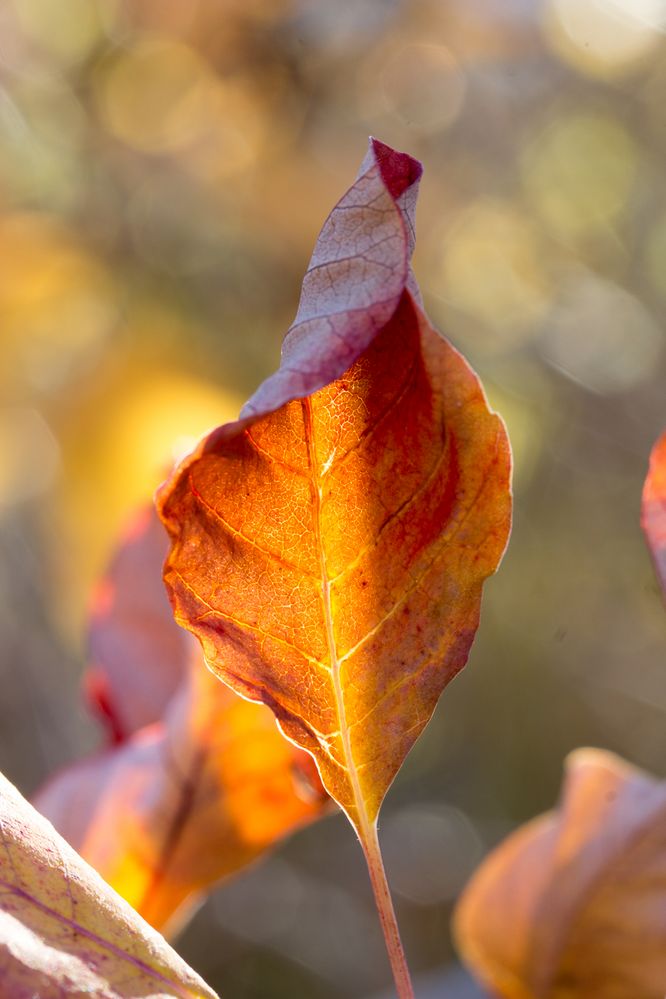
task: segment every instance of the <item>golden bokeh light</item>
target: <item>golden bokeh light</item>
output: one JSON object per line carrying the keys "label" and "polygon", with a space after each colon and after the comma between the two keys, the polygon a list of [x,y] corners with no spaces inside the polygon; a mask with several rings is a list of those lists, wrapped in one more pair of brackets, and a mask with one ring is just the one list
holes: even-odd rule
{"label": "golden bokeh light", "polygon": [[103,266],[67,228],[55,218],[35,213],[15,213],[0,217],[0,257],[3,263],[0,273],[0,309],[3,319],[0,329],[0,342],[11,367],[5,367],[3,373],[44,390],[54,390],[95,358],[112,329],[117,317],[117,308],[111,279]]}
{"label": "golden bokeh light", "polygon": [[593,77],[610,78],[645,66],[648,59],[657,53],[666,22],[666,3],[662,0],[549,0],[545,8],[543,26],[547,42],[559,56],[578,70]]}
{"label": "golden bokeh light", "polygon": [[[100,573],[125,520],[138,506],[147,503],[174,463],[182,457],[206,431],[219,424],[236,418],[244,400],[232,391],[224,391],[205,381],[180,372],[174,367],[146,366],[145,359],[134,356],[119,366],[102,391],[101,386],[92,398],[79,404],[80,418],[62,433],[63,462],[67,478],[58,502],[61,531],[71,555],[68,565],[59,568],[67,574],[65,595],[59,616],[72,635],[80,634],[88,594],[94,580]],[[80,431],[82,421],[86,428],[85,437]]]}
{"label": "golden bokeh light", "polygon": [[452,225],[443,243],[440,270],[433,273],[431,290],[456,309],[464,312],[485,324],[492,333],[489,339],[490,350],[496,351],[514,347],[530,337],[548,305],[549,297],[548,277],[543,267],[539,233],[529,219],[510,203],[497,200],[481,199],[469,205]]}
{"label": "golden bokeh light", "polygon": [[36,409],[22,406],[0,408],[0,511],[15,504],[34,499],[47,492],[52,486],[59,467],[59,445],[50,428],[42,416]]}
{"label": "golden bokeh light", "polygon": [[66,11],[58,0],[12,0],[13,7],[24,31],[61,63],[67,65],[81,61],[105,38],[117,15],[118,7],[117,0],[68,0]]}
{"label": "golden bokeh light", "polygon": [[601,393],[629,391],[650,377],[664,347],[664,338],[656,322],[641,302],[624,288],[581,268],[573,272],[562,286],[561,296],[544,331],[541,347],[545,357],[565,374],[590,390]]}
{"label": "golden bokeh light", "polygon": [[79,199],[82,193],[79,158],[85,139],[86,121],[83,107],[66,79],[27,77],[17,81],[10,98],[5,94],[4,107],[0,101],[0,142],[3,152],[0,158],[0,183],[10,201],[15,204],[27,201],[33,204],[46,204],[51,209],[70,209]]}
{"label": "golden bokeh light", "polygon": [[574,243],[589,236],[608,232],[620,219],[627,206],[636,177],[639,153],[636,141],[620,121],[606,112],[582,111],[568,111],[554,116],[547,128],[529,141],[523,156],[522,166],[523,182],[530,201],[553,235],[565,241]]}
{"label": "golden bokeh light", "polygon": [[157,36],[138,36],[128,48],[118,52],[99,68],[96,83],[96,97],[102,119],[113,135],[140,152],[162,154],[174,151],[195,141],[207,132],[214,118],[216,85],[215,76],[202,56],[186,44]]}
{"label": "golden bokeh light", "polygon": [[[260,102],[258,94],[241,79],[218,79],[208,92],[209,114],[201,140],[183,150],[183,161],[192,174],[216,190],[230,177],[253,165],[261,151],[262,143],[270,126],[270,115]],[[281,81],[275,77],[273,97],[279,92]]]}
{"label": "golden bokeh light", "polygon": [[448,127],[457,119],[462,110],[466,89],[466,80],[462,67],[451,51],[443,45],[424,41],[400,43],[392,41],[380,47],[364,66],[358,82],[358,98],[360,111],[369,121],[384,117],[420,134],[431,134]]}

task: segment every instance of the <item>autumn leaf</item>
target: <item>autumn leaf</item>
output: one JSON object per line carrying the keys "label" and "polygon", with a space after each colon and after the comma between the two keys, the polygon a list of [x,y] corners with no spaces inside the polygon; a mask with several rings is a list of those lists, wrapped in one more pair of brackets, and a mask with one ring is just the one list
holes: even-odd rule
{"label": "autumn leaf", "polygon": [[496,569],[509,533],[509,450],[503,423],[488,410],[479,382],[461,356],[429,324],[420,307],[409,269],[419,164],[374,140],[356,181],[331,214],[320,235],[304,283],[298,314],[284,342],[281,366],[246,405],[241,420],[212,432],[161,489],[158,506],[173,543],[164,572],[178,621],[199,636],[213,671],[241,694],[271,706],[287,736],[314,755],[325,786],[359,829],[372,824],[391,780],[429,718],[444,686],[464,666],[478,622],[482,581]]}
{"label": "autumn leaf", "polygon": [[53,999],[100,996],[110,999],[159,999],[166,996],[215,998],[215,994],[177,955],[159,934],[153,930],[80,858],[2,775],[0,777],[0,964],[3,996],[13,999]]}
{"label": "autumn leaf", "polygon": [[655,445],[651,453],[649,471],[644,485],[642,501],[642,524],[654,562],[663,593],[666,595],[666,432],[664,432]]}
{"label": "autumn leaf", "polygon": [[[286,742],[277,731],[272,714],[266,708],[243,700],[219,683],[206,668],[197,644],[168,615],[157,629],[164,600],[161,566],[166,548],[165,534],[154,516],[136,518],[101,590],[115,597],[96,606],[95,629],[108,637],[95,666],[96,683],[104,692],[105,717],[113,734],[138,720],[141,698],[148,688],[156,693],[158,704],[178,672],[181,678],[161,720],[139,728],[115,747],[72,766],[55,776],[38,794],[35,803],[73,847],[153,926],[173,933],[209,886],[253,861],[291,831],[323,814],[327,800],[310,757]],[[158,666],[160,652],[171,641],[171,659],[162,688]],[[141,618],[130,611],[134,605],[145,611],[146,633],[141,635]],[[141,709],[144,720],[151,721],[150,701],[145,700]],[[145,658],[150,666],[146,677],[141,673]],[[180,661],[172,652],[180,648]]]}
{"label": "autumn leaf", "polygon": [[138,510],[126,527],[123,538],[106,573],[95,588],[90,610],[88,638],[89,665],[84,677],[84,688],[90,706],[107,727],[112,741],[118,743],[144,726],[162,718],[167,706],[185,675],[188,656],[188,637],[175,623],[164,589],[157,584],[166,550],[163,528],[150,506],[146,505]]}
{"label": "autumn leaf", "polygon": [[502,843],[475,873],[459,904],[454,925],[460,952],[470,967],[497,996],[514,999],[663,999],[666,985],[666,783],[655,780],[607,751],[578,750],[568,758],[561,802],[557,810],[533,820]]}
{"label": "autumn leaf", "polygon": [[478,624],[482,582],[496,569],[507,542],[510,518],[510,454],[504,426],[489,410],[478,380],[459,353],[428,324],[410,267],[417,185],[422,169],[415,160],[373,140],[358,177],[324,224],[304,281],[298,314],[284,341],[281,365],[244,407],[240,420],[210,433],[161,489],[157,503],[173,544],[164,570],[177,620],[200,637],[209,666],[234,690],[273,709],[286,736],[314,755],[325,787],[356,827],[384,901],[388,891],[379,873],[376,821],[381,801],[401,764],[430,717],[443,688],[464,665]]}

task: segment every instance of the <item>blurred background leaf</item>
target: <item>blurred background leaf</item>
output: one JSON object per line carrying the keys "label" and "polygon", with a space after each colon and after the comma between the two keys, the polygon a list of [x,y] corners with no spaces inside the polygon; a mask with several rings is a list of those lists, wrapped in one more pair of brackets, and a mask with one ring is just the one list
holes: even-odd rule
{"label": "blurred background leaf", "polygon": [[[208,428],[236,416],[242,401],[275,366],[314,238],[372,133],[425,162],[415,266],[431,317],[472,360],[509,425],[516,455],[516,524],[507,559],[486,593],[483,623],[471,657],[388,796],[382,827],[406,945],[415,972],[438,976],[453,958],[448,926],[453,899],[479,856],[518,823],[551,805],[565,753],[581,743],[607,747],[662,775],[666,756],[666,620],[639,526],[640,494],[650,448],[663,426],[666,361],[665,5],[663,0],[233,0],[72,0],[65,18],[56,0],[8,0],[0,11],[0,629],[0,767],[29,794],[50,771],[92,749],[97,738],[78,703],[88,591],[105,564],[125,514],[158,483],[171,459]],[[275,857],[211,898],[179,942],[182,953],[222,993],[252,999],[363,997],[381,990],[386,980],[382,946],[356,845],[339,816],[298,834]],[[424,869],[443,871],[442,853],[451,856],[449,874],[424,879]]]}

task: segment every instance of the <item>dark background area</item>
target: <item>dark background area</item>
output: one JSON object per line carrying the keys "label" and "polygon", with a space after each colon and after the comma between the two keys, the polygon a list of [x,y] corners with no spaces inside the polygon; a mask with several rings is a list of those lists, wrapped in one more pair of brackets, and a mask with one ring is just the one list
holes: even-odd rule
{"label": "dark background area", "polygon": [[[380,831],[407,952],[425,996],[454,959],[448,923],[455,897],[484,853],[518,823],[554,804],[565,754],[581,744],[607,747],[662,775],[666,756],[666,620],[639,526],[640,493],[650,447],[666,422],[664,324],[666,311],[665,48],[666,5],[660,0],[134,0],[6,0],[0,14],[0,768],[27,795],[54,769],[98,746],[100,736],[79,703],[87,598],[126,515],[155,488],[173,457],[209,427],[235,417],[242,402],[276,365],[316,232],[355,174],[371,133],[424,162],[415,268],[432,319],[472,361],[508,426],[515,453],[516,526],[500,574],[487,585],[481,625],[468,667],[449,689],[386,800]],[[387,967],[360,850],[346,821],[338,815],[300,833],[267,860],[216,891],[175,945],[222,995],[256,999],[366,997],[387,987]],[[462,999],[469,987],[455,976],[447,994]]]}

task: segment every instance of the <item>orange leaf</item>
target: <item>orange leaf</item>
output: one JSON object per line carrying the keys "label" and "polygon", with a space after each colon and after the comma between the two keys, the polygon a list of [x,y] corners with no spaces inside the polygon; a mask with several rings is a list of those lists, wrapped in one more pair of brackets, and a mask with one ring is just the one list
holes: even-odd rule
{"label": "orange leaf", "polygon": [[666,430],[654,446],[650,458],[650,465],[643,492],[642,503],[642,525],[646,535],[662,590],[666,596]]}
{"label": "orange leaf", "polygon": [[160,490],[159,509],[173,542],[164,573],[178,620],[200,637],[211,668],[237,692],[272,707],[286,736],[315,756],[323,783],[367,841],[387,788],[433,711],[442,689],[464,665],[477,627],[482,583],[495,569],[507,542],[510,514],[510,454],[503,423],[489,411],[479,382],[462,357],[428,324],[409,265],[419,163],[373,140],[357,179],[325,223],[306,274],[298,314],[284,342],[280,369],[260,387],[237,421],[209,435]]}
{"label": "orange leaf", "polygon": [[[115,557],[107,583],[119,595],[103,614],[99,604],[97,626],[107,633],[105,665],[96,667],[97,682],[103,684],[110,719],[138,717],[135,691],[160,690],[158,659],[167,638],[175,638],[181,661],[171,651],[168,684],[179,671],[182,678],[162,720],[136,730],[123,744],[66,769],[47,784],[37,796],[36,805],[90,864],[154,926],[173,930],[201,894],[216,881],[248,864],[290,831],[322,814],[326,799],[309,756],[284,742],[268,709],[243,700],[219,683],[205,667],[196,644],[168,618],[158,636],[157,621],[164,597],[160,571],[167,539],[154,516],[135,521],[135,528]],[[142,636],[139,617],[130,613],[133,603],[146,612],[147,632]],[[150,664],[146,681],[141,673],[144,655]],[[140,710],[149,718],[150,703],[146,700]]]}
{"label": "orange leaf", "polygon": [[496,996],[516,999],[663,999],[666,983],[666,783],[656,781],[610,753],[597,750],[578,750],[569,757],[560,808],[525,825],[496,849],[474,875],[459,904],[455,918],[455,930],[462,956]]}
{"label": "orange leaf", "polygon": [[214,993],[174,952],[56,833],[51,825],[36,812],[0,774],[0,943],[1,993],[9,999],[53,999],[102,996],[106,999],[182,997],[216,997]]}

